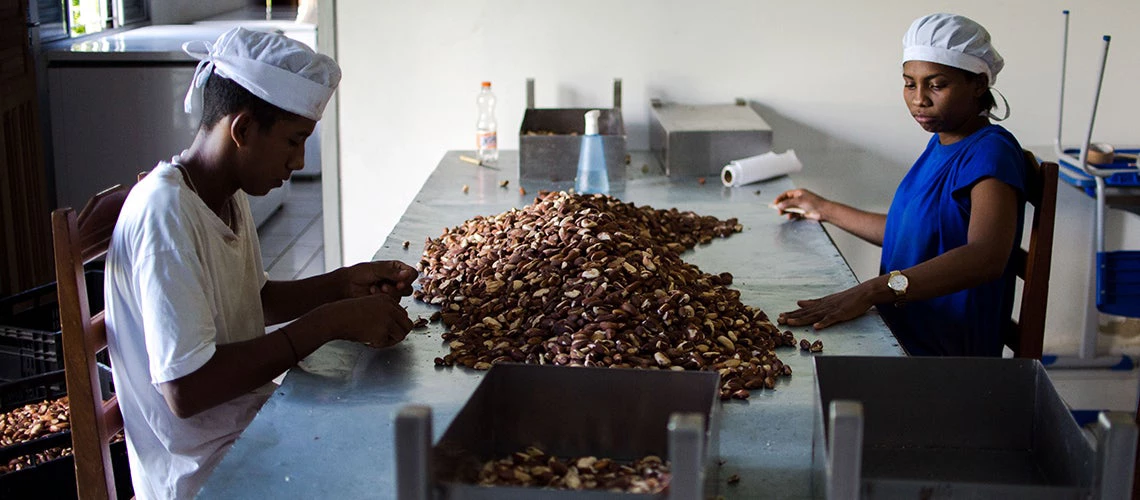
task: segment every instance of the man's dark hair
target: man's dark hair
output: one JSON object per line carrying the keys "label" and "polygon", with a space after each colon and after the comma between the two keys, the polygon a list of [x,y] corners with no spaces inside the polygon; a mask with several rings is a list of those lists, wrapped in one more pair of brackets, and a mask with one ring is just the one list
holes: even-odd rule
{"label": "man's dark hair", "polygon": [[225,116],[248,110],[261,128],[270,129],[278,120],[297,116],[269,103],[253,94],[232,80],[213,73],[207,80],[203,93],[203,109],[200,127],[209,130]]}

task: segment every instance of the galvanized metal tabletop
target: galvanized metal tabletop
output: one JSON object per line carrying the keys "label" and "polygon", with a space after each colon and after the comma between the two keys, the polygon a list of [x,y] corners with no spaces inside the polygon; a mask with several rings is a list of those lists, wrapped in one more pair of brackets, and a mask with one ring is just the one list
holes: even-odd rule
{"label": "galvanized metal tabletop", "polygon": [[[434,366],[433,359],[449,351],[440,338],[444,326],[435,322],[390,349],[378,350],[347,342],[329,343],[294,367],[204,485],[199,498],[395,498],[393,415],[406,404],[427,404],[434,410],[433,434],[438,439],[486,372]],[[611,186],[611,194],[627,202],[659,208],[675,207],[721,218],[738,217],[745,231],[686,252],[684,258],[709,273],[732,272],[743,302],[762,309],[774,318],[780,312],[795,309],[795,300],[819,297],[854,285],[857,280],[819,222],[786,220],[766,205],[780,192],[795,187],[788,176],[737,188],[724,188],[712,174],[703,185],[695,178],[670,179],[647,152],[632,152],[625,182]],[[754,390],[750,399],[723,402],[720,447],[722,461],[720,493],[727,498],[806,498],[812,495],[811,474],[814,391],[811,355],[792,348],[779,348],[776,354],[793,369],[793,376],[779,380],[774,391]],[[530,203],[539,189],[567,189],[571,184],[524,183],[527,195],[519,194],[516,151],[501,151],[498,171],[459,161],[459,154],[474,156],[470,151],[448,151],[374,258],[417,264],[426,240],[477,215],[491,215]],[[822,339],[826,348],[822,354],[898,356],[904,353],[875,311],[860,318],[819,332],[793,327],[796,338]],[[430,316],[435,307],[407,298],[403,302],[412,318]],[[733,486],[723,482],[734,473],[742,479]]]}

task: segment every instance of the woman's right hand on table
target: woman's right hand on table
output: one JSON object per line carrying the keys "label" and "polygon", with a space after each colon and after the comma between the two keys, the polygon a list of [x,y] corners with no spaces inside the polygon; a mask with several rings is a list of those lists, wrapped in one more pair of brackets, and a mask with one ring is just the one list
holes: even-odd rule
{"label": "woman's right hand on table", "polygon": [[771,206],[779,211],[781,215],[786,215],[791,219],[803,218],[821,221],[825,220],[820,209],[829,201],[807,189],[792,189],[780,194],[773,202]]}

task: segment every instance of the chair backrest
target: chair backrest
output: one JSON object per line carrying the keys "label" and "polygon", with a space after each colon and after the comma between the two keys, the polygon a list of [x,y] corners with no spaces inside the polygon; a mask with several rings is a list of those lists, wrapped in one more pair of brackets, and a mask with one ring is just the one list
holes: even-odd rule
{"label": "chair backrest", "polygon": [[1026,171],[1025,193],[1027,204],[1033,206],[1033,216],[1029,226],[1030,234],[1027,249],[1018,248],[1012,258],[1018,277],[1023,280],[1021,302],[1016,321],[1011,318],[1004,332],[1004,342],[1013,352],[1015,357],[1038,359],[1042,358],[1043,342],[1053,240],[1058,182],[1058,165],[1054,162],[1039,163],[1031,152],[1025,151]]}
{"label": "chair backrest", "polygon": [[122,415],[115,396],[104,402],[99,381],[96,354],[108,345],[103,313],[91,315],[85,282],[84,264],[102,257],[106,254],[113,229],[130,188],[117,185],[94,196],[78,215],[70,208],[57,209],[52,214],[53,240],[67,389],[70,408],[72,443],[76,473],[76,485],[79,498],[117,498],[109,442],[123,427]]}

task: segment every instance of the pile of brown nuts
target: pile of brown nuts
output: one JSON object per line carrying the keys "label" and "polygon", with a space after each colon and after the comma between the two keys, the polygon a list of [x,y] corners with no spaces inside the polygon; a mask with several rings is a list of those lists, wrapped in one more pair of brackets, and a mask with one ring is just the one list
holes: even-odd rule
{"label": "pile of brown nuts", "polygon": [[735,219],[723,220],[688,212],[640,207],[603,195],[571,195],[564,192],[541,192],[533,204],[489,217],[476,217],[427,241],[420,265],[422,288],[414,293],[417,299],[440,306],[451,352],[434,363],[484,370],[499,362],[686,370],[717,370],[721,375],[721,398],[747,398],[750,389],[773,388],[778,377],[791,375],[791,369],[777,358],[774,347],[795,345],[791,331],[780,332],[763,311],[742,304],[739,291],[728,288],[733,278],[730,273],[708,274],[680,259],[682,251],[743,230]]}
{"label": "pile of brown nuts", "polygon": [[[0,447],[7,447],[66,430],[70,427],[68,400],[66,396],[55,400],[25,405],[0,415]],[[0,464],[0,474],[36,465],[42,462],[72,453],[70,448],[54,448],[32,455],[14,458],[6,464]]]}
{"label": "pile of brown nuts", "polygon": [[70,428],[68,398],[64,396],[55,400],[29,404],[0,415],[0,446],[6,447],[65,430]]}
{"label": "pile of brown nuts", "polygon": [[564,461],[549,455],[536,447],[530,447],[524,452],[518,452],[506,458],[486,462],[479,473],[478,484],[488,486],[527,486],[579,490],[603,490],[632,493],[657,493],[663,491],[670,481],[669,463],[656,456],[651,455],[626,464],[606,458],[586,457],[570,458]]}

